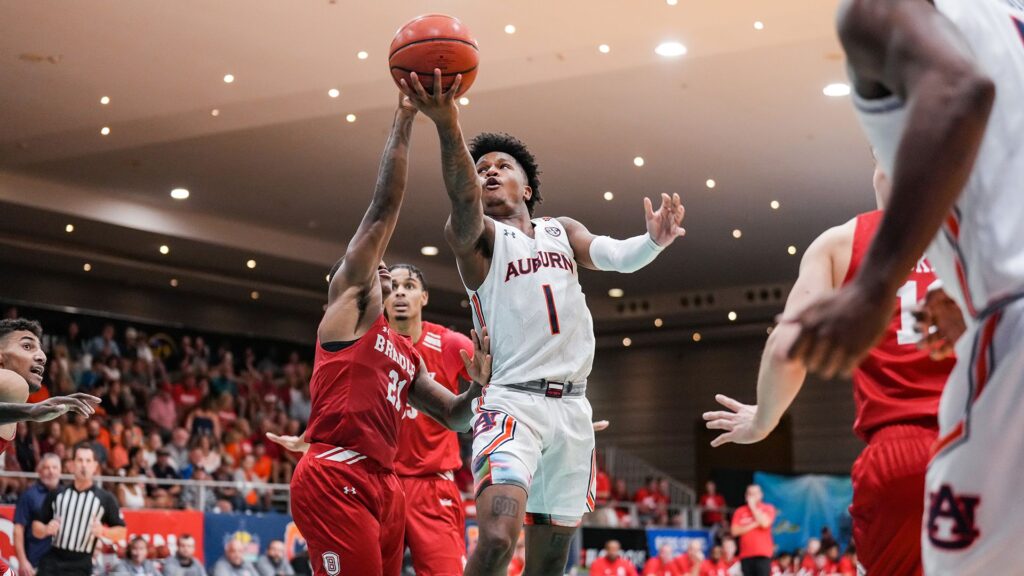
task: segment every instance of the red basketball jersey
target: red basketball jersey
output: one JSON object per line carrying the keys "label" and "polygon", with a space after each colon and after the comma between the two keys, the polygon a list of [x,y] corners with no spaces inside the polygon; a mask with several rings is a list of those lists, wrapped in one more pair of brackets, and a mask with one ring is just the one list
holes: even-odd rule
{"label": "red basketball jersey", "polygon": [[[884,336],[854,372],[853,379],[856,408],[855,433],[866,441],[877,428],[895,423],[920,422],[937,426],[937,411],[943,387],[955,362],[954,358],[934,362],[927,352],[916,348],[921,337],[914,330],[913,312],[926,295],[929,288],[937,279],[926,259],[922,258],[898,292],[898,302]],[[844,284],[853,279],[877,231],[883,215],[882,211],[875,211],[857,216],[850,265]]]}
{"label": "red basketball jersey", "polygon": [[367,457],[383,469],[393,469],[402,415],[406,411],[408,394],[417,374],[420,358],[409,339],[392,331],[382,313],[370,329],[358,340],[340,351],[330,352],[317,343],[313,373],[310,382],[312,410],[305,437],[308,443],[323,443],[343,448]]}
{"label": "red basketball jersey", "polygon": [[[411,407],[406,411],[399,438],[399,445],[395,463],[395,471],[401,476],[421,476],[457,470],[462,465],[457,434],[449,430],[426,415]],[[473,355],[472,341],[464,335],[435,324],[424,322],[420,340],[415,343],[415,350],[419,353],[432,377],[455,394],[459,393],[458,377],[470,380],[459,353],[462,349]]]}

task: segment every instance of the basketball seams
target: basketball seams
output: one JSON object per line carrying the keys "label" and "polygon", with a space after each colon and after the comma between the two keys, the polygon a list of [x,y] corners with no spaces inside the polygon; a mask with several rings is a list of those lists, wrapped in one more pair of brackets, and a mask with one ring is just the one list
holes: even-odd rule
{"label": "basketball seams", "polygon": [[[398,66],[391,66],[391,70],[393,71],[397,70],[402,72],[409,73],[415,72],[419,75],[423,76],[428,75],[432,76],[434,71],[420,71]],[[442,72],[442,78],[453,77],[460,74],[465,75],[477,70],[477,66],[473,67],[463,71],[449,72]],[[428,88],[428,85],[423,87]]]}
{"label": "basketball seams", "polygon": [[389,59],[393,58],[398,53],[410,47],[421,44],[436,42],[453,42],[463,44],[471,47],[479,53],[479,47],[474,43],[460,38],[444,37],[435,37],[433,38],[428,38],[412,41],[392,50],[389,55]]}

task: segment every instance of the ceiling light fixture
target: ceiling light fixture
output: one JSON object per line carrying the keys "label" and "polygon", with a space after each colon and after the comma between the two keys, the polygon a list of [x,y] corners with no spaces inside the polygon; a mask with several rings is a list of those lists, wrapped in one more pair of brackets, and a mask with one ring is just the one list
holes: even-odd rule
{"label": "ceiling light fixture", "polygon": [[338,98],[340,95],[340,91],[335,88],[331,88],[333,89],[329,89],[328,93],[329,97],[334,98]]}
{"label": "ceiling light fixture", "polygon": [[655,50],[656,54],[665,57],[676,57],[684,55],[687,53],[687,48],[682,43],[672,41],[670,42],[665,42],[658,45]]}
{"label": "ceiling light fixture", "polygon": [[226,74],[223,78],[224,82],[229,84],[234,82],[235,78],[232,74]]}
{"label": "ceiling light fixture", "polygon": [[90,263],[85,263],[83,266],[83,270],[86,272],[90,272],[92,269],[92,267]]}
{"label": "ceiling light fixture", "polygon": [[170,286],[173,287],[178,287],[179,283],[177,279],[176,278],[172,278],[170,281]]}
{"label": "ceiling light fixture", "polygon": [[734,229],[732,232],[732,236],[736,239],[738,239],[742,237],[742,231],[739,229]]}
{"label": "ceiling light fixture", "polygon": [[368,57],[368,52],[364,51],[359,51],[357,54],[357,58],[361,60],[366,60]]}
{"label": "ceiling light fixture", "polygon": [[780,209],[780,202],[776,200],[771,200],[770,205],[771,209],[776,210]]}
{"label": "ceiling light fixture", "polygon": [[633,159],[634,166],[640,167],[644,166],[645,162],[644,158],[639,156],[638,156]]}
{"label": "ceiling light fixture", "polygon": [[69,223],[69,224],[66,225],[65,230],[67,233],[71,233],[73,232],[75,228],[74,225]]}
{"label": "ceiling light fixture", "polygon": [[257,291],[252,291],[250,294],[251,299],[254,300],[258,300],[260,297],[260,293]]}
{"label": "ceiling light fixture", "polygon": [[735,321],[738,317],[736,312],[731,310],[728,314],[728,319],[731,321]]}
{"label": "ceiling light fixture", "polygon": [[111,130],[109,127],[103,126],[100,131],[101,135],[105,136],[110,134]]}
{"label": "ceiling light fixture", "polygon": [[604,192],[603,197],[606,201],[610,201],[613,200],[614,196],[613,192],[609,191],[605,191],[607,192]]}
{"label": "ceiling light fixture", "polygon": [[435,256],[439,254],[439,250],[437,247],[428,245],[421,248],[421,254],[427,256]]}
{"label": "ceiling light fixture", "polygon": [[464,96],[458,99],[460,100],[458,101],[461,106],[468,106],[470,102],[469,98]]}
{"label": "ceiling light fixture", "polygon": [[663,320],[660,318],[656,318],[654,321],[654,326],[658,328],[662,327],[663,325]]}
{"label": "ceiling light fixture", "polygon": [[608,295],[613,298],[620,298],[624,296],[624,291],[619,288],[613,288],[608,290]]}
{"label": "ceiling light fixture", "polygon": [[622,343],[624,347],[630,347],[632,343],[632,342],[631,338],[627,337],[622,339]]}
{"label": "ceiling light fixture", "polygon": [[839,97],[848,96],[851,90],[849,84],[843,83],[833,83],[824,87],[823,94],[830,97]]}
{"label": "ceiling light fixture", "polygon": [[513,34],[516,32],[516,28],[513,24],[509,24],[504,27],[505,34]]}
{"label": "ceiling light fixture", "polygon": [[708,189],[712,189],[716,187],[716,181],[713,179],[710,179],[706,180],[705,184]]}
{"label": "ceiling light fixture", "polygon": [[763,22],[759,21],[755,21],[753,25],[754,29],[757,30],[763,30],[765,26]]}
{"label": "ceiling light fixture", "polygon": [[249,259],[246,263],[247,268],[251,269],[255,269],[257,265],[257,262],[253,259]]}
{"label": "ceiling light fixture", "polygon": [[678,0],[666,0],[666,4],[670,6],[675,6],[678,4]]}
{"label": "ceiling light fixture", "polygon": [[220,110],[215,108],[216,109],[212,109],[210,113],[212,117],[218,117],[220,114]]}
{"label": "ceiling light fixture", "polygon": [[159,248],[159,252],[164,255],[170,254],[169,253],[169,247],[166,245],[161,245]]}
{"label": "ceiling light fixture", "polygon": [[603,54],[608,54],[610,51],[610,46],[606,44],[602,44],[598,46],[598,51]]}
{"label": "ceiling light fixture", "polygon": [[702,338],[701,333],[697,332],[695,332],[692,336],[692,340],[695,342],[700,342]]}
{"label": "ceiling light fixture", "polygon": [[787,249],[788,254],[790,255],[794,255],[798,252],[796,247],[791,245]]}
{"label": "ceiling light fixture", "polygon": [[346,115],[346,121],[350,123],[354,123],[357,119],[356,115],[351,113]]}
{"label": "ceiling light fixture", "polygon": [[189,198],[190,194],[189,190],[182,188],[175,188],[170,192],[170,196],[174,199],[179,200],[183,200]]}
{"label": "ceiling light fixture", "polygon": [[104,96],[100,98],[100,101],[101,105],[107,105],[110,103],[110,99],[108,96]]}

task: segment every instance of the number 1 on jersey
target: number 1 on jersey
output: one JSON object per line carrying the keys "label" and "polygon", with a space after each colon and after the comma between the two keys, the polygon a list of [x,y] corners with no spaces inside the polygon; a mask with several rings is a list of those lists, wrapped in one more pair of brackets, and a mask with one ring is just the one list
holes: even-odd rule
{"label": "number 1 on jersey", "polygon": [[550,327],[552,335],[556,335],[560,333],[560,329],[559,322],[554,300],[553,292],[549,284],[544,284],[542,287],[547,307],[549,318]]}

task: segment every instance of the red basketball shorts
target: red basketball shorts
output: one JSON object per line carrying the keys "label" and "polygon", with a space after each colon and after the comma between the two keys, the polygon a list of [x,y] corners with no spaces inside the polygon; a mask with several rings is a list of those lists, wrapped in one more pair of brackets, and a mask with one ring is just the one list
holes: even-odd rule
{"label": "red basketball shorts", "polygon": [[405,540],[410,549],[413,563],[417,576],[461,576],[466,561],[464,512],[459,491],[453,480],[438,475],[422,477],[402,477],[401,481],[406,497],[406,517]]}

